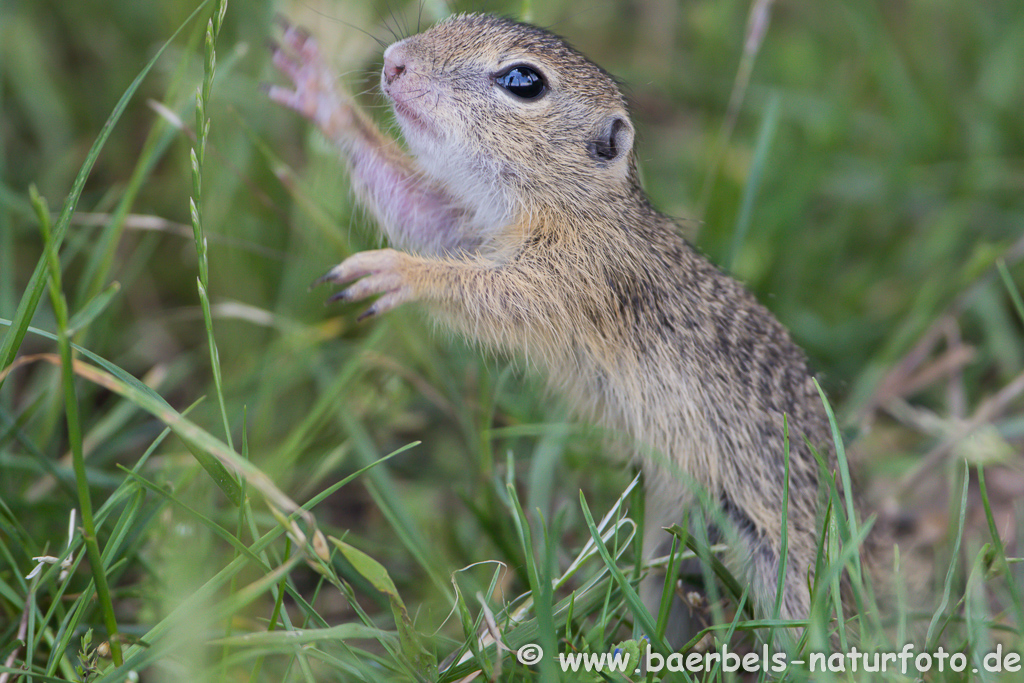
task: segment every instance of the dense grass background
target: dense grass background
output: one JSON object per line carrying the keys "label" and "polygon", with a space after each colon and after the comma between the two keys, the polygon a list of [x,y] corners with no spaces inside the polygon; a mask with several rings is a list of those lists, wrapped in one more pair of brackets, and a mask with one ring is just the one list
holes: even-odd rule
{"label": "dense grass background", "polygon": [[[632,478],[591,428],[566,426],[568,412],[535,377],[434,332],[412,307],[357,326],[358,308],[323,307],[324,292],[308,293],[307,284],[350,252],[379,244],[374,227],[351,203],[344,172],[333,151],[296,116],[266,102],[258,83],[274,79],[265,47],[275,11],[315,30],[349,87],[386,126],[390,120],[375,89],[381,49],[364,31],[388,42],[453,10],[487,10],[528,18],[562,34],[626,84],[635,108],[645,183],[656,205],[674,216],[705,252],[749,285],[805,347],[837,412],[869,509],[899,532],[912,596],[892,623],[857,622],[861,640],[881,650],[908,639],[981,657],[997,644],[1024,653],[1021,565],[1024,418],[1021,284],[1024,280],[1024,6],[1017,1],[775,2],[762,44],[747,42],[750,4],[729,0],[511,3],[231,2],[215,39],[215,78],[204,45],[211,8],[193,0],[60,2],[7,0],[0,5],[0,319],[1,355],[61,354],[61,337],[146,385],[121,392],[38,359],[13,368],[0,386],[0,667],[0,675],[31,663],[37,680],[73,680],[116,618],[120,648],[145,680],[407,680],[468,642],[486,601],[512,648],[533,639],[550,648],[604,650],[640,631],[620,583],[600,573],[609,562],[594,557],[555,591],[541,590],[514,629],[499,618],[508,601],[564,572],[590,535],[577,493],[582,489],[595,519],[609,510]],[[362,467],[413,442],[421,442],[315,503],[317,525],[385,566],[411,621],[407,629],[380,570],[350,549],[324,564],[286,538],[264,501],[267,491],[305,503]],[[65,553],[69,513],[89,493],[105,572],[96,572],[77,530],[68,577],[54,566],[27,580],[35,556]],[[194,179],[196,89],[204,85],[208,138]],[[487,674],[499,680],[532,680],[536,673],[507,656],[497,672],[492,646]],[[234,452],[272,481],[249,475],[232,484],[215,475]],[[109,131],[103,126],[135,78],[180,27]],[[242,637],[269,629],[337,627],[314,640]],[[590,578],[600,586],[567,617],[552,608]],[[42,297],[22,343],[7,331],[35,294]],[[625,581],[638,572],[625,524],[616,544]],[[128,669],[96,655],[97,680],[125,680]],[[82,187],[73,185],[100,133],[109,134]],[[188,198],[195,196],[208,248],[196,248]],[[58,260],[46,260],[45,217],[62,241]],[[729,105],[744,63],[752,66],[748,87]],[[49,202],[53,217],[32,207],[31,185]],[[112,597],[94,599],[96,575],[105,576]]]}

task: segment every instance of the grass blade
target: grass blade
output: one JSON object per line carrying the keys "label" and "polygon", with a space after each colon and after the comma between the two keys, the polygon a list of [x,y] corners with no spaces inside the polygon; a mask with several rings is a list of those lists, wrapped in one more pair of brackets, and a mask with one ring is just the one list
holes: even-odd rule
{"label": "grass blade", "polygon": [[[168,47],[179,34],[211,0],[203,0],[161,47],[135,78],[118,101],[88,153],[85,162],[79,171],[52,231],[49,249],[57,253],[66,234],[73,213],[92,169],[109,136],[141,83]],[[45,252],[40,258],[30,278],[9,329],[0,346],[0,371],[10,365],[23,340],[43,292],[49,257]],[[0,388],[6,376],[0,374]]]}

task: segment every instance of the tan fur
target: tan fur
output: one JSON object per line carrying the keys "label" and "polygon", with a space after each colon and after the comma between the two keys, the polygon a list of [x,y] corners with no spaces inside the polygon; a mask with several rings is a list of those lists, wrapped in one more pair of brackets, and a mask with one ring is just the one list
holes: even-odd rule
{"label": "tan fur", "polygon": [[[459,15],[387,49],[382,88],[391,99],[413,158],[405,156],[332,86],[309,38],[288,28],[284,40],[300,56],[295,61],[278,49],[274,61],[295,81],[295,91],[272,87],[270,96],[312,118],[347,154],[356,191],[394,243],[418,255],[389,250],[356,254],[324,277],[337,283],[363,278],[340,296],[348,301],[382,293],[369,312],[376,314],[407,301],[418,300],[436,319],[464,336],[538,364],[583,416],[625,433],[658,455],[641,457],[648,493],[648,550],[653,553],[666,537],[659,527],[681,522],[693,499],[686,476],[705,487],[738,530],[742,549],[734,554],[753,582],[755,600],[765,612],[773,607],[781,538],[783,413],[789,416],[791,450],[790,541],[782,616],[800,618],[808,612],[807,578],[815,555],[818,468],[803,439],[828,452],[831,434],[803,355],[781,324],[737,282],[719,271],[680,237],[673,221],[652,209],[638,181],[631,123],[624,98],[611,77],[557,37],[538,28],[486,15]],[[544,75],[550,89],[536,101],[520,101],[495,84],[495,75],[512,64],[527,64]],[[611,159],[592,154],[593,142],[605,139],[621,150]]]}

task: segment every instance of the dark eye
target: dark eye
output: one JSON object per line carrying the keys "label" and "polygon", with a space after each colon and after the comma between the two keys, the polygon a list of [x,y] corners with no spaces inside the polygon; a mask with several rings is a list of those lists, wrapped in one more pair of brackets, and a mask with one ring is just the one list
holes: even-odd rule
{"label": "dark eye", "polygon": [[547,86],[542,76],[535,70],[526,66],[515,66],[495,77],[496,83],[510,93],[520,98],[528,100],[537,99],[546,92]]}

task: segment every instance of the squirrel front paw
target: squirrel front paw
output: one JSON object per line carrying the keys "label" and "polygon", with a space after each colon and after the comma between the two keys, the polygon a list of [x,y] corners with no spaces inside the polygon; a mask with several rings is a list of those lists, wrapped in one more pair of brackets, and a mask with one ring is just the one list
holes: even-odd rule
{"label": "squirrel front paw", "polygon": [[339,141],[354,124],[353,105],[348,96],[335,87],[336,75],[323,62],[315,39],[304,29],[292,25],[280,15],[277,20],[282,29],[282,43],[271,42],[272,62],[292,82],[294,89],[276,85],[265,85],[264,90],[270,99],[296,111],[318,126],[329,139]]}
{"label": "squirrel front paw", "polygon": [[329,282],[339,284],[360,280],[354,284],[330,297],[327,302],[341,301],[348,302],[358,301],[378,294],[383,295],[358,317],[359,321],[385,312],[416,298],[410,275],[414,264],[414,257],[391,248],[355,253],[313,283],[313,287]]}

